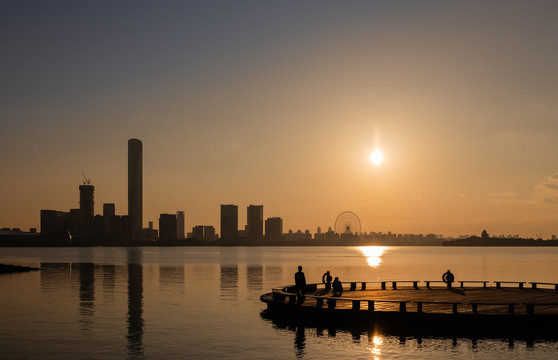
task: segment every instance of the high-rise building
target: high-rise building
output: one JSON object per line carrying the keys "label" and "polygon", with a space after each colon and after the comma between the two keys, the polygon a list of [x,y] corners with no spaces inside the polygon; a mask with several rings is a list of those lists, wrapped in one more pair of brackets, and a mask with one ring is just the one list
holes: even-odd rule
{"label": "high-rise building", "polygon": [[94,186],[89,184],[84,184],[79,186],[80,196],[80,210],[79,231],[81,235],[90,235],[92,230],[93,221],[94,213]]}
{"label": "high-rise building", "polygon": [[283,222],[282,218],[278,217],[272,217],[265,220],[265,236],[267,240],[276,241],[282,239],[283,233]]}
{"label": "high-rise building", "polygon": [[159,241],[175,241],[177,238],[177,218],[175,214],[161,214],[159,220]]}
{"label": "high-rise building", "polygon": [[221,204],[221,239],[234,239],[238,237],[238,205],[225,205]]}
{"label": "high-rise building", "polygon": [[112,216],[116,215],[115,214],[115,204],[113,203],[104,203],[103,206],[103,213],[104,229],[107,234],[110,233],[110,229],[111,227],[110,225]]}
{"label": "high-rise building", "polygon": [[185,216],[184,211],[177,211],[177,239],[185,239]]}
{"label": "high-rise building", "polygon": [[58,234],[63,233],[67,231],[67,227],[65,224],[65,220],[68,214],[60,211],[50,210],[40,210],[40,231],[42,235]]}
{"label": "high-rise building", "polygon": [[247,237],[251,239],[259,239],[263,238],[263,205],[249,205],[247,209]]}
{"label": "high-rise building", "polygon": [[197,225],[199,226],[194,226],[192,230],[192,238],[196,240],[200,240],[206,242],[211,242],[215,240],[215,228],[212,226]]}
{"label": "high-rise building", "polygon": [[143,214],[142,201],[142,194],[143,190],[142,181],[142,142],[137,139],[130,139],[128,142],[128,212],[132,235],[134,238],[142,228],[142,218]]}
{"label": "high-rise building", "polygon": [[215,241],[215,228],[212,226],[204,226],[203,228],[204,236],[203,240],[207,242],[210,242]]}

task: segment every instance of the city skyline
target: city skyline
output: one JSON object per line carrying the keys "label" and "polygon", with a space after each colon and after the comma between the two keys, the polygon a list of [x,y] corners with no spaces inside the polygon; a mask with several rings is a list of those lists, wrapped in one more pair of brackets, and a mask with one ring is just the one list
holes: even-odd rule
{"label": "city skyline", "polygon": [[[356,1],[350,5],[327,1],[268,4],[244,1],[214,7],[203,3],[136,4],[132,12],[126,3],[110,4],[8,3],[0,15],[4,25],[0,117],[3,129],[0,138],[2,176],[0,180],[0,227],[39,228],[39,209],[74,209],[80,207],[76,189],[83,171],[95,187],[95,214],[101,214],[101,204],[114,203],[116,214],[127,214],[127,139],[138,138],[143,141],[143,224],[158,221],[160,214],[185,211],[186,230],[197,224],[212,224],[219,230],[221,204],[265,204],[265,218],[282,217],[284,231],[332,227],[338,214],[349,209],[360,215],[363,231],[457,235],[488,233],[548,238],[558,232],[558,121],[557,88],[556,2],[495,1],[397,3],[381,1]],[[374,150],[383,152],[383,163],[372,163],[369,159]],[[238,224],[248,223],[244,209],[238,212]]]}

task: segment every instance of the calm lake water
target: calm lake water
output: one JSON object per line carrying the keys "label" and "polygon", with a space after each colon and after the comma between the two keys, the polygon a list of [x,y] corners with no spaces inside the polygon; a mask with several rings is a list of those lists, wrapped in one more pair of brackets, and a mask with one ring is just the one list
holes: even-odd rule
{"label": "calm lake water", "polygon": [[259,296],[274,287],[293,283],[297,265],[302,265],[308,282],[319,282],[326,269],[343,281],[412,280],[437,280],[450,268],[458,280],[485,280],[558,282],[558,248],[352,247],[187,247],[165,248],[0,248],[0,263],[41,267],[43,271],[0,275],[0,359],[48,359],[71,358],[94,359],[294,359],[380,359],[515,358],[552,359],[558,357],[558,343],[554,341],[510,342],[506,339],[478,339],[424,338],[420,341],[381,334],[355,333],[298,326],[278,326],[261,315],[266,306],[259,301]]}

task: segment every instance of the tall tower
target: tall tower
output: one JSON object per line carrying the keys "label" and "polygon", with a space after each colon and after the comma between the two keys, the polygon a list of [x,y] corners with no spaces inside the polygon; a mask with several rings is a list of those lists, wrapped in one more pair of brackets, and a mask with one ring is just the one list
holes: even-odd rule
{"label": "tall tower", "polygon": [[143,189],[142,182],[142,141],[133,138],[128,141],[128,214],[133,238],[136,238],[137,234],[142,228],[143,205],[142,198]]}
{"label": "tall tower", "polygon": [[221,204],[221,239],[236,239],[238,235],[238,209],[237,205],[227,205]]}
{"label": "tall tower", "polygon": [[177,241],[177,216],[174,214],[160,214],[159,223],[159,241]]}
{"label": "tall tower", "polygon": [[281,240],[283,236],[283,222],[282,218],[278,217],[273,217],[265,220],[265,239],[274,241]]}
{"label": "tall tower", "polygon": [[79,186],[80,196],[80,225],[80,231],[79,232],[83,235],[91,233],[93,221],[94,213],[94,187],[89,182]]}
{"label": "tall tower", "polygon": [[255,239],[261,239],[263,236],[263,205],[249,205],[247,209],[247,234],[248,238]]}
{"label": "tall tower", "polygon": [[177,239],[181,240],[185,239],[185,216],[184,211],[177,211],[177,216],[176,214],[177,222]]}
{"label": "tall tower", "polygon": [[113,203],[106,203],[104,204],[103,205],[103,213],[104,229],[107,234],[111,233],[110,232],[111,224],[111,220],[114,215],[115,217],[115,204]]}

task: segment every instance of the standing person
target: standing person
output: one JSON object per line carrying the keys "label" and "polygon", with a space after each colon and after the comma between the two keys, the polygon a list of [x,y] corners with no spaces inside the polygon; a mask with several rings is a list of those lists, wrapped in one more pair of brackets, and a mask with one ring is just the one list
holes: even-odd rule
{"label": "standing person", "polygon": [[443,274],[442,279],[447,285],[448,288],[452,288],[452,284],[454,281],[454,276],[449,269],[447,272]]}
{"label": "standing person", "polygon": [[295,285],[297,296],[300,302],[302,301],[305,291],[306,286],[306,282],[305,275],[302,271],[302,266],[298,266],[298,272],[295,273]]}
{"label": "standing person", "polygon": [[333,296],[341,296],[343,291],[343,287],[341,282],[340,282],[338,277],[335,277],[335,281],[334,279],[332,286],[333,286]]}
{"label": "standing person", "polygon": [[330,271],[325,271],[327,272],[323,274],[322,279],[322,283],[326,284],[325,285],[325,290],[326,292],[330,290],[331,288],[332,276],[330,275]]}

